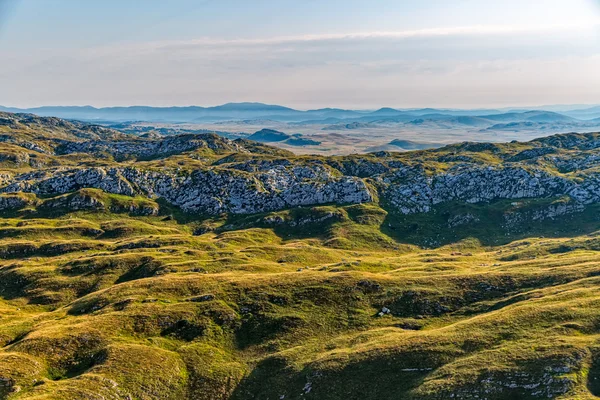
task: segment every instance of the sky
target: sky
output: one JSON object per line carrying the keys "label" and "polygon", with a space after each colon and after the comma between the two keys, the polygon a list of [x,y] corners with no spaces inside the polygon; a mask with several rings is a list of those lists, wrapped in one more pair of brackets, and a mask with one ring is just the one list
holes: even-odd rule
{"label": "sky", "polygon": [[600,104],[600,0],[194,0],[0,0],[0,104],[6,106],[81,105],[106,106],[147,105],[154,106],[215,105],[231,102],[254,101],[305,109],[332,107],[371,109],[384,106],[401,108],[422,107],[482,108],[555,104]]}

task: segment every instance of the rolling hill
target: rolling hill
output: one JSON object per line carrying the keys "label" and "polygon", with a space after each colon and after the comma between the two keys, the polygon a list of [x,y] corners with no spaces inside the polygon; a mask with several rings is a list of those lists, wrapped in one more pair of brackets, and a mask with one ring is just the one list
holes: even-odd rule
{"label": "rolling hill", "polygon": [[282,132],[270,129],[263,129],[260,131],[256,132],[248,137],[249,140],[252,140],[265,143],[272,142],[278,142],[286,140],[292,137],[291,136]]}
{"label": "rolling hill", "polygon": [[[527,142],[495,143],[463,142],[432,149],[337,156],[301,156],[247,139],[231,140],[211,133],[141,137],[91,125],[29,115],[1,113],[0,128],[0,399],[344,399],[590,399],[600,396],[600,348],[597,335],[600,318],[600,133],[559,134]],[[395,147],[420,148],[424,144],[395,140]]]}

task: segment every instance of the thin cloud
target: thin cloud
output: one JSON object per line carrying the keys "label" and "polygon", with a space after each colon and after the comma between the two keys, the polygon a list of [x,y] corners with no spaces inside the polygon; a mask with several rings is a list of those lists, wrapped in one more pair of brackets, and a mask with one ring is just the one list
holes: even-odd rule
{"label": "thin cloud", "polygon": [[162,46],[177,46],[212,45],[218,46],[227,45],[272,45],[303,42],[336,41],[366,39],[395,39],[430,38],[452,36],[474,36],[497,35],[532,34],[568,31],[584,31],[600,26],[600,19],[585,19],[576,23],[564,24],[516,25],[481,25],[457,27],[420,29],[415,30],[393,31],[360,32],[352,33],[322,34],[315,34],[261,38],[240,38],[234,39],[202,38],[184,41],[170,41],[149,43],[149,45]]}
{"label": "thin cloud", "polygon": [[589,33],[597,24],[593,20],[575,24],[553,25],[529,25],[477,26],[380,32],[287,36],[252,39],[219,39],[209,38],[187,41],[144,42],[80,49],[48,49],[32,52],[26,48],[4,53],[7,62],[0,65],[0,86],[4,88],[0,102],[12,105],[31,105],[31,93],[35,93],[35,104],[90,104],[99,105],[132,104],[168,105],[224,103],[230,101],[262,101],[306,108],[330,105],[363,108],[383,105],[408,106],[420,105],[466,107],[473,105],[518,105],[554,102],[580,102],[597,103],[600,61],[594,35]]}
{"label": "thin cloud", "polygon": [[116,45],[93,47],[79,51],[81,55],[92,58],[120,54],[126,54],[130,56],[150,55],[156,52],[164,53],[200,49],[204,51],[210,50],[212,54],[227,54],[233,52],[237,55],[239,51],[272,51],[278,47],[291,52],[301,51],[302,47],[326,45],[330,44],[335,45],[338,51],[342,45],[352,46],[362,43],[371,45],[374,43],[383,44],[387,41],[422,40],[424,45],[446,39],[451,40],[494,38],[501,40],[511,36],[519,36],[520,41],[526,38],[542,38],[564,36],[573,34],[579,36],[586,37],[600,27],[600,18],[594,19],[584,19],[564,24],[492,25],[480,25],[457,27],[435,28],[395,31],[382,31],[343,33],[332,33],[266,37],[260,38],[235,38],[231,39],[208,37],[186,40],[138,42],[127,42]]}

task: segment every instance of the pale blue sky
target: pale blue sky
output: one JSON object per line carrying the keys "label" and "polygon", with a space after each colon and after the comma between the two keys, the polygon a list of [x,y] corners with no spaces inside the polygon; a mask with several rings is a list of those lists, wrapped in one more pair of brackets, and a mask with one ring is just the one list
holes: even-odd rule
{"label": "pale blue sky", "polygon": [[600,2],[595,0],[393,0],[251,0],[101,0],[4,0],[0,25],[0,49],[3,55],[0,65],[0,104],[12,106],[65,105],[212,105],[233,101],[259,101],[303,108],[331,106],[355,108],[441,106],[449,107],[518,106],[557,103],[600,103]]}

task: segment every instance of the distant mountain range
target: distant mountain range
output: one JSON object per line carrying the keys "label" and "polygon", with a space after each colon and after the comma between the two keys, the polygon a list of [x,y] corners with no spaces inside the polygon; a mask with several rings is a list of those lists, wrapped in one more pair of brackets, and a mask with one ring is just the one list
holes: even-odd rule
{"label": "distant mountain range", "polygon": [[[156,107],[142,106],[97,108],[90,106],[50,106],[24,109],[0,106],[0,111],[35,114],[41,116],[54,116],[69,119],[98,122],[117,122],[138,121],[176,123],[205,123],[229,121],[266,120],[304,124],[325,124],[330,125],[360,123],[398,123],[434,121],[446,121],[466,125],[481,126],[494,122],[566,122],[591,121],[600,118],[600,106],[573,109],[567,106],[563,110],[555,109],[559,106],[547,106],[554,111],[535,109],[521,109],[507,110],[487,109],[465,110],[424,108],[420,109],[406,109],[382,108],[375,111],[351,110],[327,108],[303,111],[277,105],[271,105],[260,103],[230,103],[213,107]],[[352,129],[352,125],[348,125],[348,129]]]}

